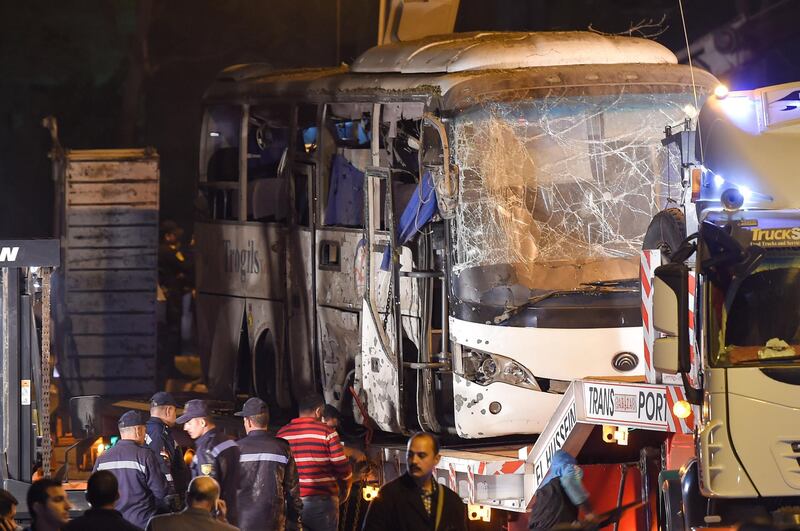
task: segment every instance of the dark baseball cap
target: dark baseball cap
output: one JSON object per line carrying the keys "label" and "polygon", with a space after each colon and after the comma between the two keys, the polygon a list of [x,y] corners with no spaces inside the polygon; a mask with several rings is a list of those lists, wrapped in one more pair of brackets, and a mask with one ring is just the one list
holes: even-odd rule
{"label": "dark baseball cap", "polygon": [[170,393],[162,391],[157,392],[151,397],[150,402],[151,407],[164,406],[176,406],[177,408],[177,403]]}
{"label": "dark baseball cap", "polygon": [[206,417],[210,416],[209,410],[206,401],[198,399],[194,399],[187,402],[184,408],[184,414],[177,418],[176,422],[181,424],[187,422],[192,419],[200,417]]}
{"label": "dark baseball cap", "polygon": [[241,411],[235,413],[235,416],[244,417],[249,417],[258,415],[263,413],[268,412],[268,407],[264,401],[256,397],[252,397],[246,401]]}
{"label": "dark baseball cap", "polygon": [[119,428],[126,428],[138,426],[145,426],[145,421],[143,415],[138,411],[130,410],[126,412],[119,418],[118,425]]}

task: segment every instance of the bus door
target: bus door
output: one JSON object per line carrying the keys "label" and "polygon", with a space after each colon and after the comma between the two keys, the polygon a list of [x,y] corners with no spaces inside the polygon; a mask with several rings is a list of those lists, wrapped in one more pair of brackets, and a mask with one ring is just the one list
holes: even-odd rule
{"label": "bus door", "polygon": [[422,103],[391,103],[381,105],[380,123],[374,129],[381,137],[373,140],[373,165],[367,172],[366,181],[368,212],[369,273],[363,314],[361,371],[369,412],[383,430],[406,431],[418,429],[439,431],[432,402],[432,383],[429,379],[432,344],[432,282],[441,275],[433,270],[429,223],[436,215],[436,200],[430,179],[420,171],[420,145],[423,111]]}
{"label": "bus door", "polygon": [[416,236],[417,244],[415,261],[416,269],[412,274],[420,280],[421,326],[419,361],[413,367],[417,372],[418,381],[416,398],[420,421],[426,430],[441,432],[447,427],[454,427],[453,408],[440,405],[453,403],[452,380],[452,362],[449,345],[448,267],[449,241],[447,221],[455,216],[457,192],[455,168],[451,168],[449,144],[445,127],[439,118],[430,113],[425,113],[420,128],[420,180],[427,186],[422,187],[423,197],[427,196],[436,201],[436,214]]}

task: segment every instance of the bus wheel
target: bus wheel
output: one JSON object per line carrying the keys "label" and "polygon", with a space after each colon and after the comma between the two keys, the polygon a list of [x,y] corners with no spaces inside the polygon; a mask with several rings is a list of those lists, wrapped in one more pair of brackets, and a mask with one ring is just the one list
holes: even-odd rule
{"label": "bus wheel", "polygon": [[643,250],[661,250],[662,263],[668,263],[672,255],[679,247],[685,238],[686,234],[685,218],[681,209],[677,208],[669,208],[657,213],[653,218],[649,225],[644,237],[643,246]]}

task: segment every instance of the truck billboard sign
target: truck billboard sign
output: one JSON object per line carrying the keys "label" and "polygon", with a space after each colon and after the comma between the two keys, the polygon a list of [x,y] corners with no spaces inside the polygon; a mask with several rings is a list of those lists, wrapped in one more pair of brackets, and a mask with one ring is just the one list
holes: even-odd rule
{"label": "truck billboard sign", "polygon": [[556,451],[562,448],[577,422],[577,414],[576,405],[573,400],[571,404],[563,413],[556,424],[556,429],[550,435],[545,445],[545,448],[534,462],[534,470],[536,481],[536,486],[540,483],[550,468],[552,458]]}
{"label": "truck billboard sign", "polygon": [[642,427],[667,431],[668,427],[668,414],[666,392],[664,386],[657,386],[626,384],[616,384],[610,385],[593,382],[586,382],[583,388],[585,415],[586,420],[599,421],[608,424],[618,424],[635,427]]}

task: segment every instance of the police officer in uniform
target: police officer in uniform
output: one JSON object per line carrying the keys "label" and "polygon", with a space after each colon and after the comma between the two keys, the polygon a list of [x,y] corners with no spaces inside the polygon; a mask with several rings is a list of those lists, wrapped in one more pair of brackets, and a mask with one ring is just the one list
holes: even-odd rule
{"label": "police officer in uniform", "polygon": [[120,441],[100,455],[96,461],[93,472],[100,470],[108,470],[116,477],[119,485],[119,499],[116,504],[116,508],[127,521],[141,528],[145,528],[150,518],[159,512],[167,511],[166,501],[167,487],[158,458],[154,452],[144,445],[145,433],[145,420],[139,411],[128,411],[121,416],[118,422]]}
{"label": "police officer in uniform", "polygon": [[212,420],[206,402],[202,400],[191,400],[186,403],[183,415],[177,418],[177,423],[184,424],[184,429],[195,441],[196,450],[191,466],[192,479],[199,476],[210,476],[217,480],[221,489],[220,497],[227,506],[228,521],[233,525],[237,525],[237,490],[239,486],[239,465],[240,451],[235,441],[231,440],[218,430]]}
{"label": "police officer in uniform", "polygon": [[162,391],[154,394],[150,400],[150,417],[146,424],[145,444],[160,458],[162,471],[167,482],[169,493],[169,504],[174,511],[183,509],[183,501],[190,479],[190,473],[184,461],[184,454],[182,449],[175,440],[172,430],[176,423],[177,411],[177,404],[171,394]]}
{"label": "police officer in uniform", "polygon": [[262,531],[273,530],[278,531],[302,529],[301,518],[303,504],[300,498],[298,472],[288,443],[267,433],[269,418],[268,406],[260,399],[253,396],[244,403],[243,410],[234,414],[242,418],[247,435],[237,442],[241,452],[240,461],[240,470],[241,480],[238,492],[239,511],[238,516],[238,526],[243,531]]}

